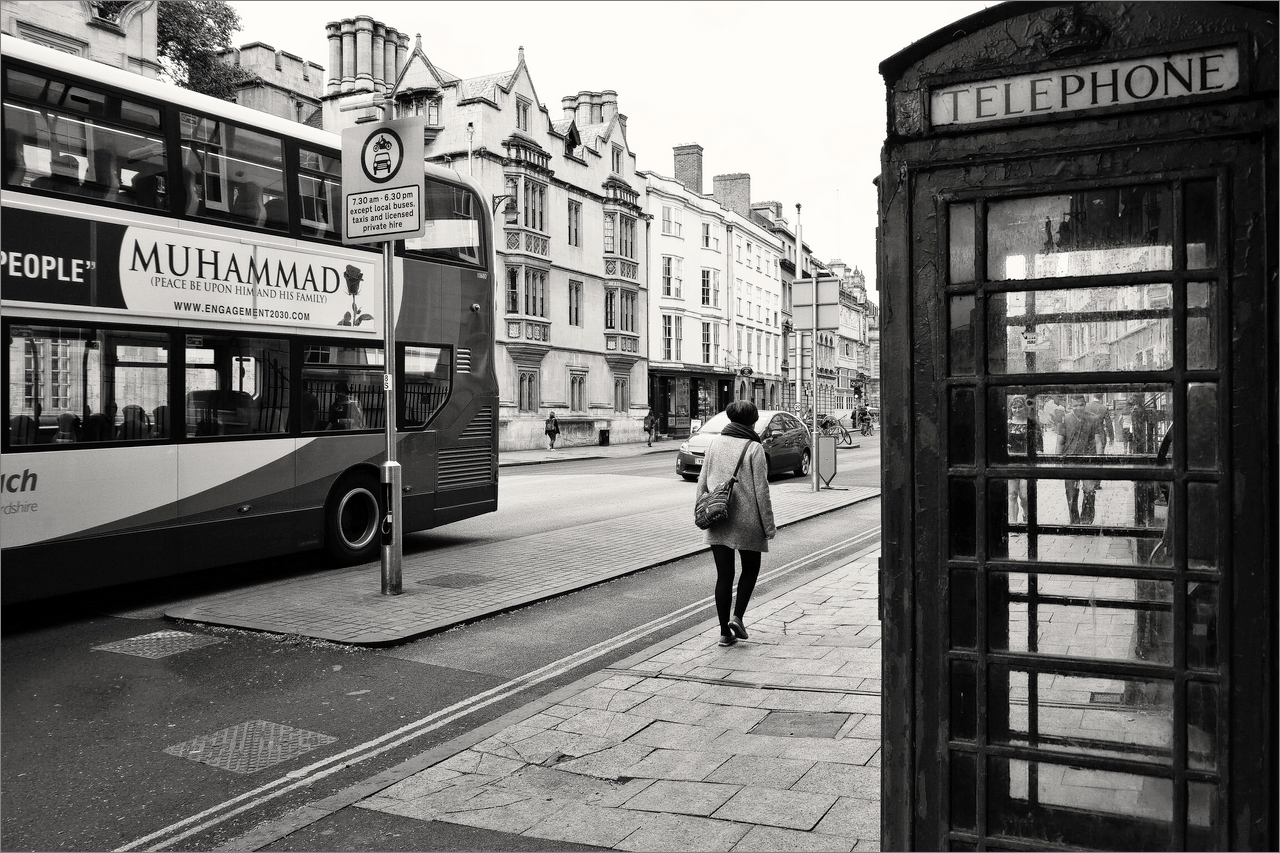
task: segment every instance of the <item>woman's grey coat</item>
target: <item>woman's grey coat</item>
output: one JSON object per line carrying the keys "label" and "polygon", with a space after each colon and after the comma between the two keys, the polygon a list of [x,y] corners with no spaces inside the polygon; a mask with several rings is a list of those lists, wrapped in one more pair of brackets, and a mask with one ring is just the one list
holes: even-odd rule
{"label": "woman's grey coat", "polygon": [[[738,479],[733,488],[729,518],[707,529],[705,540],[708,545],[718,544],[740,550],[768,552],[768,541],[776,532],[767,477],[767,464],[763,448],[759,442],[751,441],[738,473]],[[712,441],[705,456],[698,482],[695,500],[731,477],[746,439],[720,435]]]}

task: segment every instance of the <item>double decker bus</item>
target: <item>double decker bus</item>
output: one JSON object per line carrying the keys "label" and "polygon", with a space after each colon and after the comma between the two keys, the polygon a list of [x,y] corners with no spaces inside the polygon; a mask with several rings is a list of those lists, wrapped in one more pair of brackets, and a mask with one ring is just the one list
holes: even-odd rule
{"label": "double decker bus", "polygon": [[379,552],[385,434],[384,372],[395,371],[397,456],[402,468],[403,530],[423,530],[497,509],[497,381],[494,363],[494,255],[488,206],[476,181],[428,163],[423,194],[427,236],[397,243],[394,262],[395,348],[383,346],[384,288],[381,252],[341,243],[340,137],[3,35],[3,184],[0,193],[0,315],[4,336],[0,490],[0,584],[5,604],[324,547],[342,565],[374,560]]}

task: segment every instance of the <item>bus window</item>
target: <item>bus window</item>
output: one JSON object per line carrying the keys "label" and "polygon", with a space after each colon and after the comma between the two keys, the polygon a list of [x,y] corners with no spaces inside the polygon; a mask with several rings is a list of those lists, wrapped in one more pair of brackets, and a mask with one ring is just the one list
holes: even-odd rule
{"label": "bus window", "polygon": [[39,75],[12,70],[6,72],[6,97],[4,107],[5,184],[86,197],[114,203],[133,204],[152,208],[164,206],[163,179],[166,164],[159,109],[130,100],[107,96],[86,87],[56,82]]}
{"label": "bus window", "polygon": [[233,221],[254,227],[288,230],[288,214],[283,172],[282,144],[278,139],[235,125],[183,111],[181,115],[182,128],[183,168],[193,190],[185,195],[194,202],[187,209],[188,214]]}
{"label": "bus window", "polygon": [[383,385],[383,350],[379,348],[315,345],[307,347],[303,370],[303,389],[302,398],[303,418],[302,431],[383,429],[385,425],[385,411]]}
{"label": "bus window", "polygon": [[290,362],[288,341],[274,339],[215,335],[187,335],[184,382],[187,436],[200,438],[236,435],[271,435],[288,433],[290,425]]}
{"label": "bus window", "polygon": [[8,391],[9,411],[8,436],[10,444],[72,444],[87,442],[156,440],[168,437],[158,423],[157,412],[167,421],[169,335],[135,330],[103,330],[88,328],[14,325],[11,330],[8,354],[10,385]]}
{"label": "bus window", "polygon": [[437,258],[443,257],[480,266],[480,231],[476,203],[471,193],[463,187],[448,185],[430,178],[425,178],[423,204],[426,232],[422,238],[405,239],[406,251],[424,253]]}
{"label": "bus window", "polygon": [[425,427],[443,406],[449,395],[450,389],[452,352],[447,348],[407,345],[403,347],[404,357],[404,367],[399,384],[401,416],[404,428]]}
{"label": "bus window", "polygon": [[336,157],[303,147],[299,149],[300,171],[298,175],[298,186],[301,206],[300,215],[304,236],[336,239],[340,238],[334,216],[335,212],[341,210],[341,162]]}

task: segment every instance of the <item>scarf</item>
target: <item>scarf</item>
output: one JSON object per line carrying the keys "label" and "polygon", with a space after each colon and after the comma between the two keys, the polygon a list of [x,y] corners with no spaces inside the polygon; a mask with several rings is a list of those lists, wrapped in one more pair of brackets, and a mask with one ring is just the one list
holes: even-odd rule
{"label": "scarf", "polygon": [[749,427],[735,422],[731,422],[722,430],[721,434],[728,437],[742,438],[759,443],[761,440],[757,433]]}

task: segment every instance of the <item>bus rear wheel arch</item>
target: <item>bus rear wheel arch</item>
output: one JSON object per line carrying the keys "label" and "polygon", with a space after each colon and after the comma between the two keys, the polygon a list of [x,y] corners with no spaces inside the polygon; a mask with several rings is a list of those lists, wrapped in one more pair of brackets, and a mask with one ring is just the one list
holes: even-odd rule
{"label": "bus rear wheel arch", "polygon": [[383,514],[381,494],[382,490],[378,477],[368,472],[354,472],[343,476],[333,488],[325,507],[325,537],[327,552],[340,567],[369,562],[377,558],[381,544],[380,529]]}

